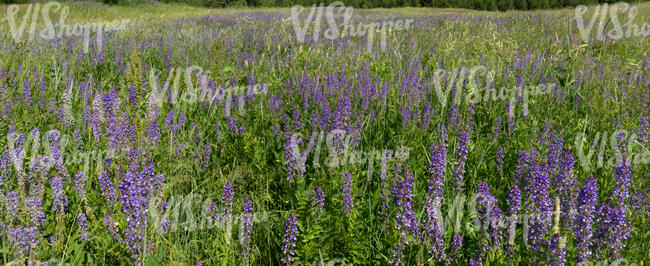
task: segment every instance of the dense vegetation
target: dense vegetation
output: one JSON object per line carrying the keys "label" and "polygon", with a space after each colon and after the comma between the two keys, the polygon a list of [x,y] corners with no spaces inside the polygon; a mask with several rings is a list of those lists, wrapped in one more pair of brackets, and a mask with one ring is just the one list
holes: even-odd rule
{"label": "dense vegetation", "polygon": [[[314,34],[310,26],[300,42],[288,10],[214,10],[162,5],[115,6],[79,3],[69,5],[69,24],[131,19],[126,28],[92,35],[87,51],[83,34],[30,38],[26,32],[20,40],[5,26],[0,35],[0,263],[45,261],[89,265],[147,264],[270,265],[340,260],[353,264],[554,265],[622,260],[647,265],[650,254],[650,164],[648,136],[650,46],[646,35],[584,42],[571,10],[493,13],[462,10],[451,13],[434,9],[355,10],[353,24],[412,19],[411,28],[387,30],[383,49],[379,32],[370,46],[367,36],[340,35],[329,38]],[[502,87],[523,88],[553,83],[537,95],[497,97]],[[463,70],[483,66],[489,74],[462,79]],[[640,4],[638,14],[649,14],[650,4]],[[478,86],[483,97],[468,101]],[[648,23],[647,17],[636,16],[634,24]],[[346,133],[328,138],[333,131]],[[47,29],[41,20],[36,28]],[[20,18],[28,6],[22,4]]]}
{"label": "dense vegetation", "polygon": [[[621,1],[613,0],[347,0],[343,2],[348,6],[360,8],[382,8],[405,7],[424,7],[447,8],[459,8],[496,11],[519,10],[528,10],[571,7],[579,5],[590,5],[600,3],[615,3]],[[297,1],[287,0],[159,0],[92,0],[92,2],[97,2],[107,4],[138,4],[155,2],[156,3],[178,3],[196,6],[213,7],[221,6],[217,3],[223,2],[232,7],[290,7],[296,5],[311,6],[323,3],[326,5],[336,1],[330,0],[321,1],[319,0],[301,0]],[[32,2],[31,0],[2,0],[3,3],[27,3]],[[626,2],[633,3],[644,2],[637,0]]]}

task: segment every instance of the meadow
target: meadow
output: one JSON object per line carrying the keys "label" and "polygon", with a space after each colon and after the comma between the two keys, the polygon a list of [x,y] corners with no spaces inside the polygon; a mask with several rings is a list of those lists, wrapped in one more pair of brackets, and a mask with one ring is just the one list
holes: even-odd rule
{"label": "meadow", "polygon": [[[647,266],[650,261],[650,156],[648,140],[650,45],[648,41],[649,3],[630,4],[636,11],[600,21],[602,6],[589,6],[579,22],[576,8],[538,11],[483,12],[460,9],[409,8],[353,10],[352,16],[323,10],[280,8],[209,9],[159,3],[113,6],[88,2],[49,2],[49,16],[43,16],[46,3],[0,6],[0,210],[0,263],[18,265],[319,265],[323,264],[386,265],[607,265],[618,262]],[[115,21],[126,22],[114,27],[100,28]],[[345,23],[353,24],[356,34],[345,29]]]}

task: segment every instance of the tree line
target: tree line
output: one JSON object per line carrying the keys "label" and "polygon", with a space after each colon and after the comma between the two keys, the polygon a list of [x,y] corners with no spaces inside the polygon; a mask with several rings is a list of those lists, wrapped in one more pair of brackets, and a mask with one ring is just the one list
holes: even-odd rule
{"label": "tree line", "polygon": [[[343,3],[347,6],[351,6],[357,8],[380,8],[403,7],[424,7],[447,8],[459,8],[494,11],[547,9],[571,7],[579,5],[590,5],[602,3],[615,3],[621,0],[344,0]],[[229,6],[274,7],[288,7],[296,5],[308,6],[317,5],[322,3],[326,6],[335,0],[235,0],[198,0],[203,1],[203,6],[212,6],[219,2],[227,1]],[[184,2],[191,1],[196,3],[197,0],[161,0],[164,2]],[[629,2],[643,2],[641,1],[626,1]]]}
{"label": "tree line", "polygon": [[[615,3],[621,0],[344,0],[343,3],[347,6],[358,8],[381,8],[404,7],[424,7],[447,8],[459,8],[495,11],[549,9],[571,7],[579,5],[590,5],[602,3]],[[308,6],[324,4],[326,6],[335,0],[95,0],[95,2],[106,4],[125,4],[158,3],[177,3],[186,4],[194,6],[215,7],[220,6],[225,2],[226,6],[235,7],[290,7],[296,5]],[[0,0],[3,3],[26,3],[33,2],[33,0]],[[626,1],[629,2],[645,2],[643,1]]]}

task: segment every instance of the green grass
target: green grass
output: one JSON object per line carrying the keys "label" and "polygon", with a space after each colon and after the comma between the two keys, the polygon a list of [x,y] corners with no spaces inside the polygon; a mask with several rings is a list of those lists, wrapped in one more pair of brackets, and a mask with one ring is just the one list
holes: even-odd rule
{"label": "green grass", "polygon": [[[470,116],[466,102],[458,105],[463,128],[470,117],[476,126],[471,131],[462,195],[473,196],[479,183],[486,182],[506,215],[508,193],[514,181],[519,151],[537,148],[544,159],[548,147],[537,142],[547,121],[564,141],[564,151],[571,151],[576,160],[573,170],[578,189],[591,174],[597,179],[599,203],[606,202],[616,187],[614,166],[588,170],[581,168],[574,141],[577,134],[585,132],[591,141],[597,133],[622,128],[632,131],[647,108],[641,100],[649,86],[627,82],[626,74],[647,76],[648,66],[643,65],[649,47],[647,37],[584,44],[571,17],[574,10],[487,12],[456,9],[405,8],[372,10],[373,14],[359,18],[363,22],[390,16],[415,19],[418,26],[410,30],[389,33],[386,51],[366,52],[364,37],[354,37],[339,44],[328,40],[317,45],[294,43],[292,22],[282,21],[291,11],[286,8],[207,9],[173,5],[98,6],[71,4],[67,24],[129,19],[132,27],[111,34],[104,43],[103,61],[95,50],[85,55],[79,43],[61,44],[40,40],[16,44],[7,31],[6,19],[0,37],[0,72],[9,69],[0,79],[0,113],[10,100],[14,108],[0,119],[0,151],[6,150],[10,127],[28,136],[32,128],[39,128],[43,139],[48,129],[57,129],[70,138],[79,129],[83,145],[66,147],[72,153],[106,150],[110,143],[105,133],[95,142],[92,130],[83,119],[84,106],[93,111],[93,99],[84,99],[80,87],[88,82],[105,94],[114,89],[139,141],[122,146],[142,148],[155,165],[155,174],[164,173],[163,198],[201,194],[200,202],[193,201],[191,208],[193,219],[201,217],[206,197],[220,208],[223,189],[228,182],[234,186],[233,215],[239,217],[245,196],[252,200],[255,214],[267,213],[254,223],[251,244],[252,265],[280,265],[286,218],[293,212],[298,219],[296,258],[303,263],[340,258],[351,264],[390,264],[399,235],[395,228],[397,207],[392,206],[385,222],[380,211],[384,192],[392,200],[390,188],[405,175],[392,173],[396,166],[405,166],[414,177],[413,207],[418,219],[424,220],[431,157],[430,146],[441,142],[437,126],[450,123],[449,105],[442,111],[434,89],[426,86],[432,73],[441,67],[447,70],[483,65],[496,72],[495,88],[515,86],[519,74],[530,84],[540,83],[540,74],[559,83],[563,93],[532,97],[527,119],[517,106],[515,133],[492,140],[497,118],[502,119],[502,130],[507,129],[506,100],[479,102]],[[44,183],[43,209],[48,218],[39,244],[29,258],[44,261],[52,258],[77,265],[155,264],[176,265],[229,265],[242,263],[239,223],[234,224],[229,236],[225,229],[179,230],[160,234],[152,220],[145,230],[155,249],[148,255],[132,259],[129,250],[112,236],[102,218],[110,212],[122,233],[128,223],[119,206],[108,205],[100,187],[98,165],[91,165],[86,186],[87,204],[74,191],[74,176],[84,165],[66,161],[67,174],[51,169],[44,178],[70,175],[63,183],[69,201],[62,221],[55,219],[50,181]],[[363,115],[345,120],[354,128],[363,128],[357,151],[392,149],[401,145],[411,148],[409,164],[389,163],[386,183],[382,183],[377,159],[372,180],[367,182],[368,165],[348,165],[330,170],[322,160],[331,154],[324,143],[319,169],[312,165],[313,155],[308,156],[304,177],[288,184],[283,135],[298,115],[306,149],[309,135],[320,130],[309,115],[320,114],[322,103],[308,90],[303,78],[326,85],[331,76],[343,76],[351,85],[326,87],[329,110],[333,111],[342,104],[342,96],[352,96],[350,113]],[[207,76],[219,84],[229,81],[244,86],[248,78],[270,85],[268,93],[247,101],[245,115],[233,114],[246,129],[241,135],[230,131],[223,104],[205,108],[198,103],[164,103],[157,121],[162,134],[155,148],[144,144],[150,119],[145,98],[150,95],[149,69],[162,70],[161,81],[174,69],[184,69],[193,64],[211,72]],[[633,231],[620,256],[641,265],[649,263],[648,211],[640,208],[627,211]],[[525,246],[519,225],[513,255],[503,247],[490,252],[484,262],[495,265],[551,263],[544,252],[534,251]],[[443,216],[455,196],[453,175],[460,134],[468,129],[449,129]],[[403,252],[406,265],[437,263],[427,246],[411,237]],[[76,121],[65,126],[47,105],[53,98],[61,108],[65,89],[73,79],[75,84],[71,109]],[[452,264],[466,264],[475,257],[481,234],[464,228],[465,244]],[[648,193],[648,164],[633,165],[630,192]],[[435,110],[425,131],[419,118],[402,124],[402,107],[421,112],[426,101]],[[348,217],[343,210],[342,191],[343,173],[352,173],[353,216]],[[172,135],[162,127],[169,110],[188,115],[183,129]],[[79,241],[76,215],[88,206],[96,218],[87,217],[91,241]],[[23,204],[17,221],[10,222],[4,203],[0,211],[0,220],[10,228],[34,223]],[[319,187],[326,193],[324,214],[315,219],[309,191]],[[109,171],[112,182],[117,185],[122,168],[128,169],[130,156],[116,157]],[[2,234],[2,263],[26,259],[15,255],[8,234]],[[375,95],[365,104],[359,94],[368,81],[378,90],[389,84],[385,97]],[[4,200],[8,192],[19,190],[18,176],[14,170],[0,187]],[[570,227],[560,229],[567,238],[567,264],[574,264],[576,251]],[[638,4],[636,23],[649,23],[650,3]],[[495,153],[502,146],[505,154],[503,175],[496,170]],[[203,154],[206,143],[212,152],[205,170],[194,153]],[[22,104],[25,79],[29,79],[33,104]],[[45,107],[37,106],[41,98],[40,78],[34,79],[34,70],[45,83]],[[135,86],[138,98],[135,105],[129,102],[129,86]],[[49,245],[49,237],[59,231],[64,235],[61,241]],[[273,96],[284,100],[277,110],[271,109]],[[453,231],[445,232],[445,246],[448,253]],[[187,222],[187,210],[179,208],[180,223]],[[521,69],[513,67],[523,56],[527,61]],[[187,90],[183,77],[179,80],[181,93]],[[532,74],[531,61],[540,60]],[[443,18],[447,14],[463,15],[459,18]],[[551,196],[557,196],[557,187],[551,186]],[[0,14],[6,14],[8,6],[0,6]],[[123,123],[127,119],[118,114],[117,120]],[[71,74],[61,76],[64,66]],[[301,107],[305,98],[309,107]]]}

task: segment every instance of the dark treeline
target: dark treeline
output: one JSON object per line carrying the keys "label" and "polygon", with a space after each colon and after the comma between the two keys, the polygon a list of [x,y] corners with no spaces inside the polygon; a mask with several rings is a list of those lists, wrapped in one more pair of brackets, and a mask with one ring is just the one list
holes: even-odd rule
{"label": "dark treeline", "polygon": [[[523,10],[542,9],[572,7],[579,5],[586,5],[602,3],[615,3],[621,0],[347,0],[342,2],[347,6],[351,6],[359,8],[375,8],[382,7],[386,8],[395,7],[426,7],[449,8],[460,8],[495,11],[499,10],[503,11],[508,10]],[[246,0],[244,5],[251,6],[287,6],[300,5],[307,6],[318,5],[322,2],[326,5],[332,1],[306,0],[289,1],[287,0]],[[237,2],[232,2],[232,4],[244,2],[241,0]],[[627,1],[630,2],[644,2],[642,1]]]}
{"label": "dark treeline", "polygon": [[[425,7],[448,8],[461,8],[493,11],[546,9],[571,7],[579,5],[588,5],[602,3],[615,3],[621,0],[346,0],[342,2],[347,6],[351,6],[357,8],[380,8],[403,7]],[[308,6],[324,4],[326,6],[334,0],[91,0],[83,2],[100,2],[106,4],[126,4],[151,3],[178,3],[196,6],[213,7],[222,6],[241,7],[245,6],[254,7],[288,7],[296,5]],[[26,0],[0,0],[3,3],[28,3],[34,1]],[[631,3],[645,1],[627,1]]]}

